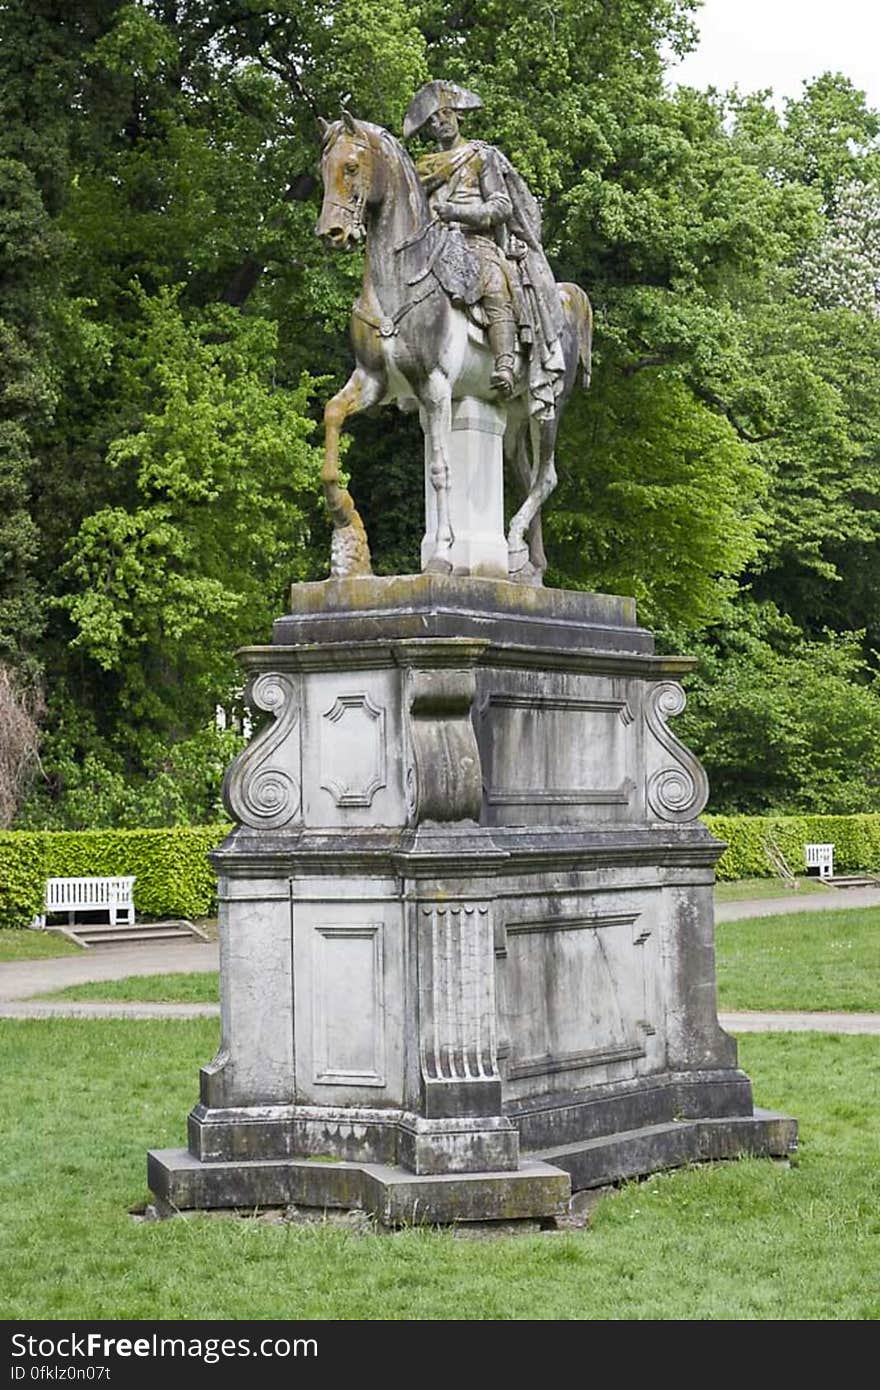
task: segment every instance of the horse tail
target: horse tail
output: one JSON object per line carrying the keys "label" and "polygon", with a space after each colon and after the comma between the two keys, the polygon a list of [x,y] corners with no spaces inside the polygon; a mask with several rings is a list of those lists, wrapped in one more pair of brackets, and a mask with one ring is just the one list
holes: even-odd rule
{"label": "horse tail", "polygon": [[577,346],[581,385],[585,389],[589,388],[591,380],[591,369],[593,326],[593,311],[587,294],[578,285],[568,282],[564,282],[559,285],[559,289],[564,311],[573,331]]}

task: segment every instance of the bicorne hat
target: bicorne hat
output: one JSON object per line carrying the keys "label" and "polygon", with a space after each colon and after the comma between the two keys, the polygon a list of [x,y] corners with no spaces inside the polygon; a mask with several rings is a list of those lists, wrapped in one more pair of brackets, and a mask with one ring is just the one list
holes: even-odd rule
{"label": "bicorne hat", "polygon": [[407,110],[403,127],[403,135],[406,140],[420,130],[433,115],[444,106],[457,110],[468,110],[482,107],[482,101],[476,94],[452,82],[433,80],[422,86],[412,99]]}

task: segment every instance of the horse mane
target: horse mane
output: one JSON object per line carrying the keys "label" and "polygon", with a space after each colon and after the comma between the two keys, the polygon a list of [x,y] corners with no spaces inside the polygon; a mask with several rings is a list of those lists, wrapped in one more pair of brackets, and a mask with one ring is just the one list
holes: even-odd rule
{"label": "horse mane", "polygon": [[423,205],[427,214],[427,197],[413,161],[407,149],[390,131],[380,126],[369,125],[369,131],[383,148],[389,152],[401,170],[405,181],[407,194],[414,198],[417,205]]}

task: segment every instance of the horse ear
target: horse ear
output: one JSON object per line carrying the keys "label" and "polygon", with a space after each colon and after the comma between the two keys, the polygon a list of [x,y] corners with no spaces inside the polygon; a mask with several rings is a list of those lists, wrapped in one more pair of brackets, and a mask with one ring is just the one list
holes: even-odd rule
{"label": "horse ear", "polygon": [[322,140],[326,138],[330,128],[330,123],[322,116],[318,115],[317,120]]}
{"label": "horse ear", "polygon": [[356,124],[355,119],[350,110],[343,108],[342,113],[342,118],[345,128],[352,134],[356,133]]}

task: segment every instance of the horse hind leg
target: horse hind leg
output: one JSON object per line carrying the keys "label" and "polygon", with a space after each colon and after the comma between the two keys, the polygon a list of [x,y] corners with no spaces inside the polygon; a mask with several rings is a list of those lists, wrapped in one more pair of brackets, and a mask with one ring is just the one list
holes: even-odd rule
{"label": "horse hind leg", "polygon": [[555,488],[557,481],[554,456],[556,420],[530,423],[529,440],[524,429],[517,443],[515,462],[518,475],[527,494],[524,502],[512,519],[508,534],[509,577],[511,581],[538,587],[542,585],[546,561],[543,545],[541,517],[541,507]]}
{"label": "horse hind leg", "polygon": [[[510,420],[504,438],[504,454],[511,478],[515,481],[523,499],[529,496],[534,480],[528,444],[529,427],[527,418],[522,420]],[[510,578],[520,582],[525,582],[523,572],[530,559],[530,547],[525,547],[514,558],[509,551],[508,566]]]}
{"label": "horse hind leg", "polygon": [[342,427],[348,416],[364,410],[377,403],[384,395],[384,382],[358,367],[341,390],[326,404],[324,414],[325,431],[324,456],[321,477],[326,503],[333,525],[331,548],[331,577],[340,578],[372,574],[370,552],[365,528],[349,491],[339,483],[339,446]]}

